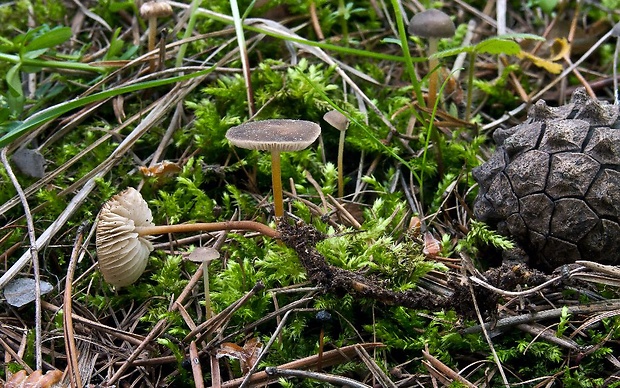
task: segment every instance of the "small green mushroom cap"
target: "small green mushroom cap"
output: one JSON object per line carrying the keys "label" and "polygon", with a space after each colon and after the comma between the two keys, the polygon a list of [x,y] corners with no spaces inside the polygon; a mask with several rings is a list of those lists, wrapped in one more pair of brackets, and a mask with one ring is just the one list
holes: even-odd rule
{"label": "small green mushroom cap", "polygon": [[455,32],[455,27],[454,23],[446,13],[436,9],[429,9],[413,16],[408,25],[408,32],[412,35],[418,36],[424,38],[449,38],[454,36]]}
{"label": "small green mushroom cap", "polygon": [[313,122],[303,120],[281,119],[271,119],[265,120],[249,122],[230,128],[225,137],[234,145],[241,148],[256,150],[279,151],[298,151],[306,148],[316,140],[320,134],[321,130],[320,126]]}

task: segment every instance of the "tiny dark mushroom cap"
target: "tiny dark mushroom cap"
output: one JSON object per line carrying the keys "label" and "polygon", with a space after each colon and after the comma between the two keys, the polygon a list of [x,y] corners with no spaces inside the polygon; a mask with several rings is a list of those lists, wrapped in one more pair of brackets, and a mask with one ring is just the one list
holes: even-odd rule
{"label": "tiny dark mushroom cap", "polygon": [[168,2],[162,1],[147,1],[141,6],[140,11],[140,16],[144,19],[148,19],[169,16],[173,14],[172,8]]}
{"label": "tiny dark mushroom cap", "polygon": [[298,151],[306,148],[316,140],[320,133],[320,126],[313,122],[301,120],[283,119],[272,119],[258,121],[248,122],[229,129],[225,137],[234,145],[241,148],[256,150],[279,151]]}
{"label": "tiny dark mushroom cap", "polygon": [[153,251],[153,246],[147,238],[139,236],[135,228],[153,226],[151,211],[139,192],[133,188],[129,188],[116,195],[104,204],[99,215],[99,219],[96,229],[96,247],[100,269],[106,282],[118,287],[128,286],[137,280],[145,270],[150,252]]}
{"label": "tiny dark mushroom cap", "polygon": [[323,118],[326,122],[335,128],[341,131],[346,131],[349,125],[349,119],[343,114],[339,111],[333,110],[326,113]]}
{"label": "tiny dark mushroom cap", "polygon": [[412,35],[418,36],[424,38],[446,38],[453,37],[455,33],[455,25],[448,15],[442,11],[435,9],[429,9],[413,16],[408,25],[408,32]]}

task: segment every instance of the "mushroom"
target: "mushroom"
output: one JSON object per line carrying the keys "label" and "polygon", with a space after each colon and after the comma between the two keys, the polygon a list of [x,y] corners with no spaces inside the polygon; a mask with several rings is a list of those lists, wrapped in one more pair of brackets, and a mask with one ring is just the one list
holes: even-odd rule
{"label": "mushroom", "polygon": [[453,22],[447,14],[437,9],[429,9],[413,16],[408,25],[408,32],[413,35],[429,39],[429,48],[427,54],[429,58],[429,70],[430,72],[428,94],[428,103],[427,105],[429,109],[434,109],[437,93],[438,75],[437,68],[439,63],[437,58],[433,58],[433,54],[437,52],[439,39],[453,37],[455,33],[455,26]]}
{"label": "mushroom", "polygon": [[284,215],[281,174],[280,151],[298,151],[306,148],[316,140],[321,132],[321,127],[317,124],[309,121],[285,119],[270,119],[245,123],[231,128],[227,131],[226,138],[235,146],[246,149],[270,151],[272,160],[272,178],[275,214],[278,219]]}
{"label": "mushroom", "polygon": [[193,262],[202,264],[203,270],[203,284],[205,296],[205,321],[210,319],[212,316],[211,302],[209,288],[209,277],[208,268],[211,261],[218,259],[220,255],[217,249],[210,247],[197,247],[189,255],[188,259]]}
{"label": "mushroom", "polygon": [[[144,19],[148,20],[148,29],[149,33],[148,38],[148,52],[152,52],[155,48],[155,42],[157,27],[157,18],[169,16],[173,14],[172,8],[168,2],[164,1],[146,1],[140,8],[140,16]],[[153,57],[150,62],[150,70],[154,72],[156,60]]]}
{"label": "mushroom", "polygon": [[344,147],[345,135],[347,129],[349,125],[349,119],[343,114],[339,111],[333,110],[326,113],[322,118],[329,124],[340,131],[337,166],[338,170],[338,197],[342,198],[344,194],[343,160]]}
{"label": "mushroom", "polygon": [[151,236],[160,234],[204,231],[241,230],[252,230],[273,238],[279,238],[279,233],[266,225],[252,221],[234,221],[171,225],[153,225],[151,211],[139,192],[133,188],[129,188],[114,196],[104,204],[99,214],[96,230],[96,248],[100,269],[106,282],[118,287],[125,287],[136,281],[145,270],[149,254],[154,249],[150,241]]}

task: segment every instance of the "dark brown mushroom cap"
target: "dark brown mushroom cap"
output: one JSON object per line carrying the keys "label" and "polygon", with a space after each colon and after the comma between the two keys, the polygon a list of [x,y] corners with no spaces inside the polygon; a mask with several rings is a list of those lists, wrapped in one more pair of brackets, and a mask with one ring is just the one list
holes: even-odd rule
{"label": "dark brown mushroom cap", "polygon": [[449,38],[454,36],[455,32],[455,26],[453,22],[447,14],[437,9],[429,9],[413,16],[408,25],[408,32],[412,35],[418,36],[424,38]]}
{"label": "dark brown mushroom cap", "polygon": [[256,150],[281,151],[295,151],[305,149],[317,139],[321,131],[320,125],[309,121],[286,119],[271,119],[267,120],[249,122],[230,128],[225,137],[234,145],[241,148]]}
{"label": "dark brown mushroom cap", "polygon": [[168,2],[164,1],[146,1],[140,8],[140,15],[143,19],[156,18],[162,17],[169,16],[173,14],[172,8]]}
{"label": "dark brown mushroom cap", "polygon": [[323,118],[326,122],[335,128],[341,131],[346,131],[349,125],[349,121],[347,117],[339,111],[333,110],[326,113]]}

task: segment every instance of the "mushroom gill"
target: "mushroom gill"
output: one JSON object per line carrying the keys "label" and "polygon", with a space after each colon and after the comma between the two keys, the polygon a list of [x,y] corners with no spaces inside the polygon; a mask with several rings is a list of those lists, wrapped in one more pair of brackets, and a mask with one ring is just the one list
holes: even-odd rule
{"label": "mushroom gill", "polygon": [[140,236],[135,227],[147,227],[154,226],[152,214],[147,204],[138,191],[133,188],[128,188],[105,203],[99,215],[99,221],[96,228],[96,247],[100,269],[106,282],[118,287],[123,287],[131,284],[136,281],[145,270],[150,252],[153,250],[153,246],[147,237]]}

